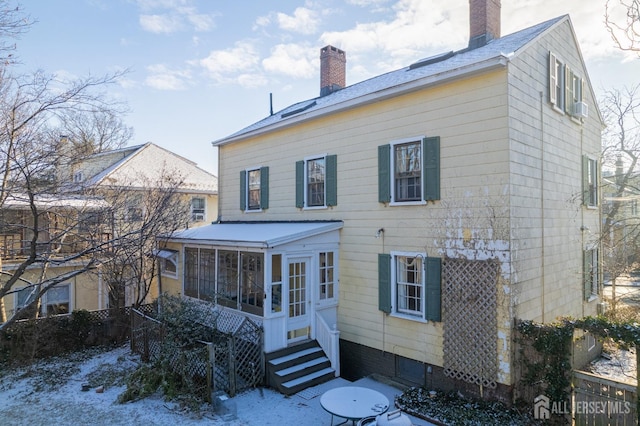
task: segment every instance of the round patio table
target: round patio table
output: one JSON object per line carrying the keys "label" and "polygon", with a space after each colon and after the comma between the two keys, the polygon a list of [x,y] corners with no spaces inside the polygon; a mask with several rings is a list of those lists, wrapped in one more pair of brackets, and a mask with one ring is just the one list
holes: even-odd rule
{"label": "round patio table", "polygon": [[362,387],[352,386],[333,388],[325,393],[320,397],[320,403],[324,410],[331,414],[331,425],[333,426],[333,417],[335,416],[346,420],[338,425],[346,424],[350,419],[354,425],[356,421],[366,417],[373,416],[387,412],[389,405],[389,400],[381,393],[374,390]]}

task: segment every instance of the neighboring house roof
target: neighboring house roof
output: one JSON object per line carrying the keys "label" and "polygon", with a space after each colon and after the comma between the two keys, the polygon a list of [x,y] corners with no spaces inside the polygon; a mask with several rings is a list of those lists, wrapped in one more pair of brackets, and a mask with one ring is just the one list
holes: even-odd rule
{"label": "neighboring house roof", "polygon": [[170,241],[186,243],[197,241],[199,245],[209,243],[219,245],[266,248],[270,248],[284,244],[336,230],[341,229],[343,225],[343,221],[330,221],[326,222],[238,222],[216,223],[210,225],[179,231],[171,235]]}
{"label": "neighboring house roof", "polygon": [[[183,180],[179,190],[191,192],[217,193],[218,187],[216,176],[198,167],[196,163],[152,143],[96,154],[88,157],[85,161],[90,159],[94,160],[100,156],[104,157],[118,153],[123,153],[122,157],[97,174],[84,180],[83,185],[96,186],[125,186],[133,189],[148,187],[150,183],[157,181],[164,175],[172,176]],[[78,164],[82,164],[82,160]]]}
{"label": "neighboring house roof", "polygon": [[382,99],[479,72],[494,68],[506,66],[507,62],[525,47],[543,33],[561,22],[569,21],[569,16],[565,15],[500,38],[495,39],[481,47],[473,49],[464,49],[457,52],[449,52],[421,60],[407,67],[371,78],[344,88],[333,93],[294,104],[225,138],[213,142],[214,146],[223,145],[270,130],[288,126],[306,120],[352,107],[378,101]]}
{"label": "neighboring house roof", "polygon": [[[47,210],[52,209],[96,210],[109,208],[110,204],[104,200],[99,198],[76,196],[48,195],[39,195],[34,198],[34,203],[37,208]],[[3,203],[1,207],[19,210],[26,210],[30,208],[30,201],[28,195],[10,194]]]}

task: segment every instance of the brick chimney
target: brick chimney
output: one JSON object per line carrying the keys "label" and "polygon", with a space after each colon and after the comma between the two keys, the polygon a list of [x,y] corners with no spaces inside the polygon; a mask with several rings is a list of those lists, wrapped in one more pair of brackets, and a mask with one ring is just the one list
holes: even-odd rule
{"label": "brick chimney", "polygon": [[320,96],[325,96],[343,88],[346,86],[346,53],[343,51],[332,46],[329,45],[322,48],[320,54],[320,72],[321,76],[320,87]]}
{"label": "brick chimney", "polygon": [[492,40],[500,37],[501,17],[500,19],[501,7],[501,0],[469,0],[470,6],[470,30],[469,49],[474,49],[485,45]]}

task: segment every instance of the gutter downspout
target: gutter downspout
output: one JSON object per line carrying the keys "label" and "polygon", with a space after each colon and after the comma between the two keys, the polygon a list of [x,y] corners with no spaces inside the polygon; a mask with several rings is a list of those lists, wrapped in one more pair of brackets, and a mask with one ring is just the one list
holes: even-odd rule
{"label": "gutter downspout", "polygon": [[545,159],[545,149],[544,144],[545,140],[544,115],[544,93],[540,90],[540,123],[541,135],[540,139],[541,147],[541,182],[540,186],[541,190],[541,200],[540,204],[541,216],[541,322],[545,324],[545,273],[546,275],[545,266],[545,205],[544,201],[545,191],[545,187],[544,183],[545,177],[544,171]]}

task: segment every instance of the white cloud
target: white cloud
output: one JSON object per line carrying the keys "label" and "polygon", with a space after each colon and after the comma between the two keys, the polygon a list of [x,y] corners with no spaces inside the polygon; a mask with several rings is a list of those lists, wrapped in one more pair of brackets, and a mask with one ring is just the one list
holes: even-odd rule
{"label": "white cloud", "polygon": [[182,22],[177,16],[167,15],[140,15],[139,21],[143,30],[155,33],[171,33],[182,29]]}
{"label": "white cloud", "polygon": [[262,65],[266,71],[282,74],[296,78],[307,78],[315,76],[317,67],[313,64],[318,61],[319,52],[305,44],[278,44],[272,50],[270,56],[262,61]]}
{"label": "white cloud", "polygon": [[145,80],[145,85],[152,87],[159,90],[169,90],[174,91],[186,89],[188,87],[191,76],[189,71],[181,70],[172,70],[161,64],[157,64],[146,67],[150,74]]}
{"label": "white cloud", "polygon": [[330,44],[345,50],[348,59],[363,56],[371,57],[371,52],[377,52],[375,68],[370,70],[370,75],[376,74],[403,66],[428,53],[436,53],[449,49],[465,48],[468,37],[468,2],[463,0],[452,0],[446,3],[436,0],[400,0],[393,7],[394,12],[390,19],[367,23],[360,23],[346,31],[325,32],[320,37],[324,44]]}
{"label": "white cloud", "polygon": [[299,7],[295,9],[293,16],[282,13],[277,13],[277,20],[280,28],[284,30],[304,34],[312,34],[316,32],[320,22],[317,12],[311,9],[302,7]]}
{"label": "white cloud", "polygon": [[155,33],[171,33],[188,29],[201,32],[210,30],[215,27],[215,20],[216,14],[205,14],[199,13],[196,7],[192,6],[190,0],[138,0],[137,5],[145,12],[158,12],[156,13],[146,13],[140,15],[140,23],[143,29]]}
{"label": "white cloud", "polygon": [[260,58],[258,53],[253,44],[247,41],[236,42],[235,46],[228,49],[211,51],[207,57],[196,62],[196,64],[204,68],[209,78],[218,83],[234,83],[249,87],[264,84],[264,77],[260,76],[259,62]]}

